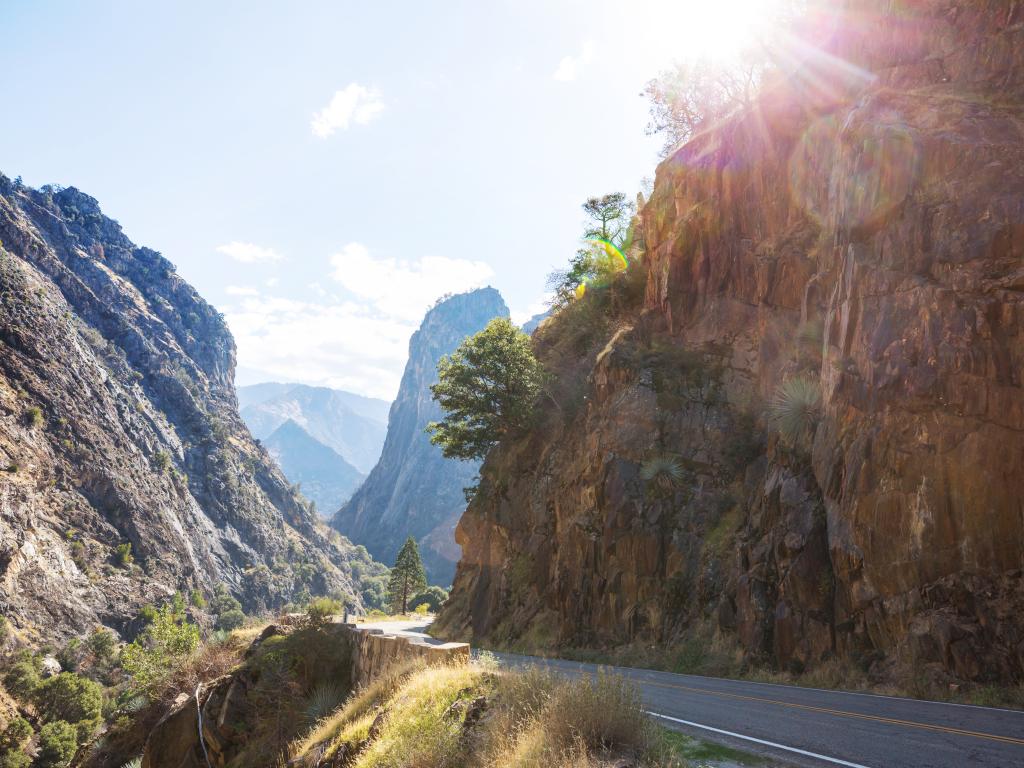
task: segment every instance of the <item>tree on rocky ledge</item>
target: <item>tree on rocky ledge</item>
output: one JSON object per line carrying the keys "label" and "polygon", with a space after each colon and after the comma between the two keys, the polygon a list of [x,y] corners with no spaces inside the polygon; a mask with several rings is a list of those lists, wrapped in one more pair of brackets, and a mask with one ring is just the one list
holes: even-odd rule
{"label": "tree on rocky ledge", "polygon": [[541,390],[542,370],[531,349],[530,339],[507,318],[495,318],[481,331],[463,342],[455,352],[441,359],[438,366],[439,382],[431,387],[433,397],[445,412],[444,420],[428,424],[432,442],[440,446],[445,457],[467,460],[482,459],[491,447],[506,435],[516,433],[529,426],[533,416],[535,402]]}
{"label": "tree on rocky ledge", "polygon": [[391,572],[388,590],[388,597],[393,613],[407,613],[410,600],[425,589],[427,585],[425,572],[415,540],[409,535],[398,555],[394,566]]}

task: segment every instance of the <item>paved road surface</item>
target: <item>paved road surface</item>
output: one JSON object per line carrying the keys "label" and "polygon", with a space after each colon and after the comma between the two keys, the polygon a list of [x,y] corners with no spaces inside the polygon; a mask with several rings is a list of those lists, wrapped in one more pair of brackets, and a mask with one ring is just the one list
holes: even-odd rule
{"label": "paved road surface", "polygon": [[[620,667],[604,667],[636,683],[650,713],[663,724],[709,740],[780,759],[795,766],[865,768],[1024,768],[1024,712],[713,678]],[[598,665],[496,653],[501,663],[514,667],[540,665],[565,675],[597,674]],[[391,632],[426,638],[427,621],[386,622],[370,625]]]}

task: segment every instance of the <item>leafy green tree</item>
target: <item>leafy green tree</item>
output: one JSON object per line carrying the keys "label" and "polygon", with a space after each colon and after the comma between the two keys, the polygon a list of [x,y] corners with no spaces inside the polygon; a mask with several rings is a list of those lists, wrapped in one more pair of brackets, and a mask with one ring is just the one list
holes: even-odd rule
{"label": "leafy green tree", "polygon": [[394,613],[406,613],[409,608],[409,602],[412,597],[425,589],[427,585],[425,573],[415,540],[409,536],[398,554],[395,564],[392,570],[388,587],[388,599]]}
{"label": "leafy green tree", "polygon": [[0,751],[0,768],[29,768],[33,760],[21,749],[13,749],[6,751]]}
{"label": "leafy green tree", "polygon": [[477,334],[465,340],[454,353],[442,358],[438,366],[439,382],[431,387],[433,397],[446,413],[442,421],[428,424],[432,443],[440,446],[445,458],[480,459],[504,436],[520,432],[529,426],[533,417],[535,402],[541,390],[543,370],[533,353],[529,338],[507,318],[496,318]]}
{"label": "leafy green tree", "polygon": [[98,723],[101,717],[103,700],[102,687],[94,681],[71,672],[63,672],[43,681],[35,692],[36,705],[43,718],[48,721],[63,721],[73,724],[84,722],[89,723]]}
{"label": "leafy green tree", "polygon": [[87,647],[97,661],[101,663],[106,663],[112,659],[117,642],[113,632],[103,627],[98,627],[94,632],[90,634],[86,642]]}
{"label": "leafy green tree", "polygon": [[39,752],[36,758],[35,765],[39,768],[66,768],[74,757],[77,750],[78,740],[77,730],[69,723],[58,720],[45,724],[41,729],[39,735]]}
{"label": "leafy green tree", "polygon": [[246,618],[240,602],[229,593],[223,584],[218,584],[210,603],[210,611],[217,616],[215,627],[219,630],[230,631],[243,625]]}
{"label": "leafy green tree", "polygon": [[448,598],[449,592],[438,586],[430,586],[416,595],[410,603],[410,608],[415,611],[422,605],[426,606],[428,611],[432,613],[437,613],[443,604]]}
{"label": "leafy green tree", "polygon": [[342,612],[343,605],[338,601],[328,597],[320,597],[310,601],[307,607],[306,616],[307,623],[314,628],[319,628],[329,623],[331,617]]}
{"label": "leafy green tree", "polygon": [[0,752],[20,750],[22,746],[26,743],[33,733],[33,729],[27,720],[19,716],[15,716],[7,725],[0,738]]}
{"label": "leafy green tree", "polygon": [[554,292],[553,306],[558,307],[566,305],[577,296],[581,287],[592,282],[606,283],[623,267],[619,254],[628,248],[632,235],[632,219],[636,211],[635,204],[623,193],[617,192],[601,196],[588,198],[582,207],[586,216],[582,238],[583,245],[571,260],[567,270],[553,272],[548,278],[548,287]]}
{"label": "leafy green tree", "polygon": [[26,702],[32,697],[41,682],[39,660],[29,655],[23,655],[12,663],[4,674],[4,685],[9,693],[21,701]]}
{"label": "leafy green tree", "polygon": [[197,647],[199,640],[198,628],[175,615],[171,606],[165,606],[158,611],[154,620],[140,637],[121,650],[121,666],[133,678],[133,687],[137,690],[151,692],[158,688],[177,665],[186,659]]}

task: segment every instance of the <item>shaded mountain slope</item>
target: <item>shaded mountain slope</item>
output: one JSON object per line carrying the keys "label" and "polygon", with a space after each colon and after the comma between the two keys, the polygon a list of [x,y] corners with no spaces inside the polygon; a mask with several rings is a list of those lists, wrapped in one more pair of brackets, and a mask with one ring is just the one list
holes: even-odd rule
{"label": "shaded mountain slope", "polygon": [[264,446],[274,458],[289,481],[300,485],[302,494],[315,503],[320,514],[330,514],[346,501],[365,478],[362,474],[331,448],[319,442],[290,418],[262,442]]}
{"label": "shaded mountain slope", "polygon": [[362,473],[368,473],[377,462],[385,440],[389,402],[329,388],[295,384],[265,383],[238,388],[242,417],[256,439],[265,439],[288,420],[293,421],[318,441],[331,448]]}
{"label": "shaded mountain slope", "polygon": [[468,336],[480,331],[492,318],[510,314],[499,293],[491,287],[447,298],[431,309],[410,341],[408,361],[395,402],[391,407],[387,436],[381,458],[362,486],[337,514],[331,524],[354,541],[365,546],[375,558],[390,564],[408,535],[417,538],[430,581],[448,585],[459,553],[454,540],[454,527],[465,506],[463,488],[473,483],[478,464],[445,459],[424,430],[429,422],[440,419],[441,410],[431,397],[430,386],[437,382],[437,364],[442,356],[451,352]]}

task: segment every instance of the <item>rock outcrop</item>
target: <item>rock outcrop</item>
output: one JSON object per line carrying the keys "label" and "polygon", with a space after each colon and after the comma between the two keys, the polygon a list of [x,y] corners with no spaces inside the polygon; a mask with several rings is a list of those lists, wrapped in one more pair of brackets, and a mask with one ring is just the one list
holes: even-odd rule
{"label": "rock outcrop", "polygon": [[[1021,378],[1024,344],[1024,6],[1004,2],[848,0],[809,33],[817,47],[790,76],[768,85],[756,106],[697,136],[660,165],[653,193],[640,218],[647,297],[585,361],[582,405],[562,423],[498,448],[483,465],[481,488],[456,533],[463,550],[452,597],[436,626],[451,635],[542,644],[614,645],[638,640],[671,644],[702,623],[736,639],[751,657],[796,670],[836,657],[883,675],[898,662],[965,679],[1009,681],[1024,678],[1024,479],[1024,391]],[[802,437],[781,440],[774,419],[802,397],[809,422]],[[541,354],[558,324],[557,317],[538,331]]]}
{"label": "rock outcrop", "polygon": [[419,329],[410,340],[408,360],[397,397],[391,408],[385,444],[378,464],[352,498],[338,512],[331,524],[355,542],[364,545],[375,559],[391,564],[408,535],[415,536],[431,583],[449,584],[460,553],[454,539],[455,526],[466,504],[463,489],[473,483],[478,467],[477,463],[444,459],[439,448],[431,444],[425,427],[443,415],[431,396],[430,386],[437,382],[437,365],[441,357],[454,351],[465,338],[482,330],[493,317],[507,317],[510,312],[498,292],[493,288],[484,288],[443,299],[427,313]]}
{"label": "rock outcrop", "polygon": [[334,544],[240,420],[233,387],[235,346],[222,317],[176,274],[172,264],[155,251],[133,245],[93,199],[73,188],[31,190],[0,175],[0,609],[24,640],[49,641],[90,631],[99,624],[126,631],[146,602],[161,602],[176,591],[209,590],[223,582],[251,611],[279,605],[304,589],[322,593],[338,590],[355,596],[347,562],[352,549],[348,543]]}

